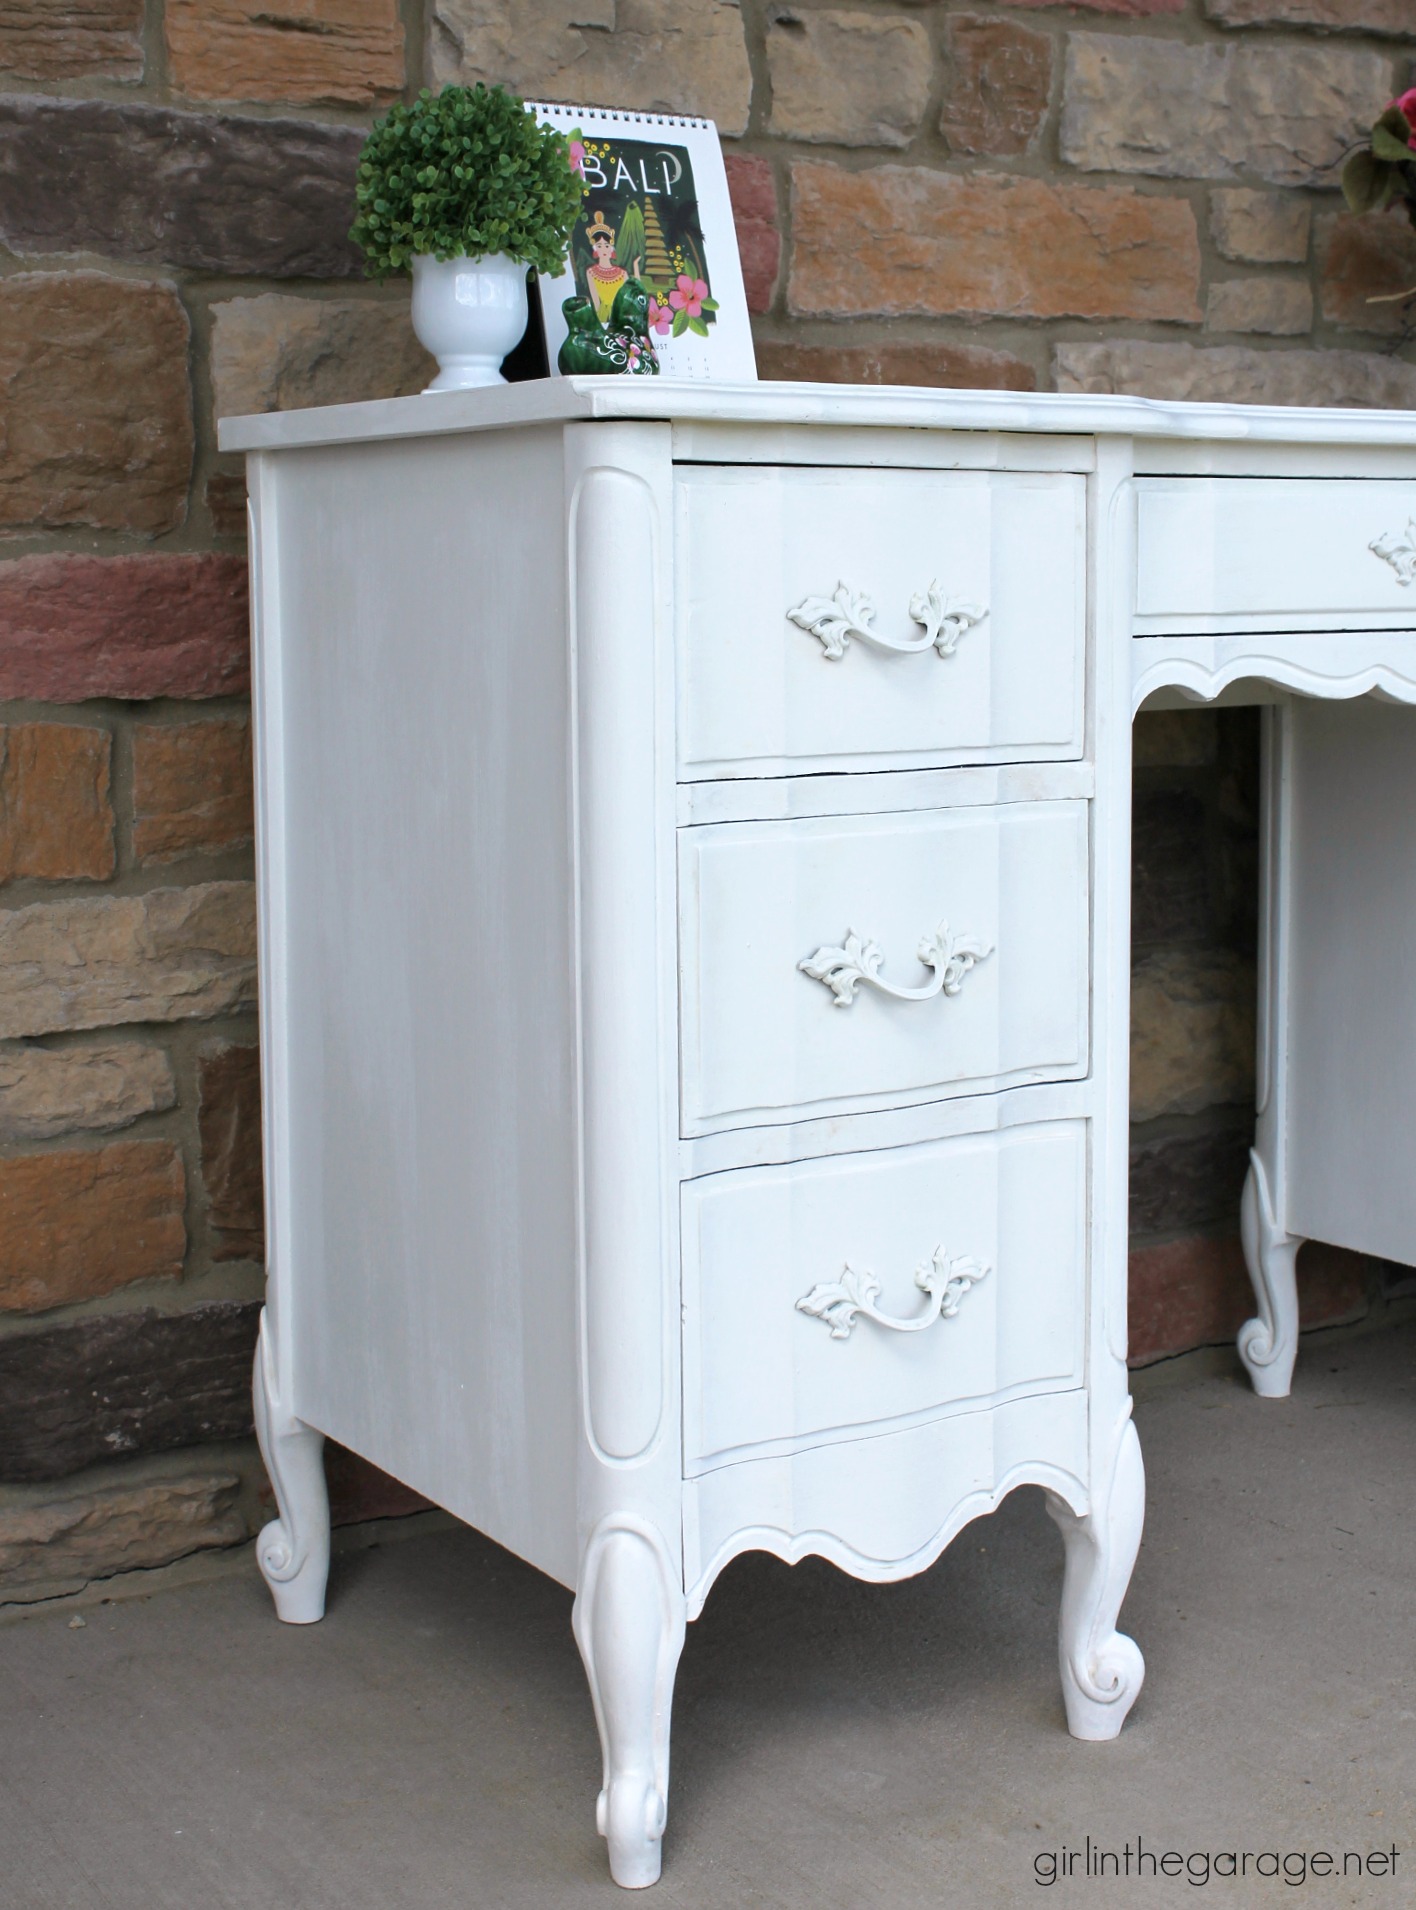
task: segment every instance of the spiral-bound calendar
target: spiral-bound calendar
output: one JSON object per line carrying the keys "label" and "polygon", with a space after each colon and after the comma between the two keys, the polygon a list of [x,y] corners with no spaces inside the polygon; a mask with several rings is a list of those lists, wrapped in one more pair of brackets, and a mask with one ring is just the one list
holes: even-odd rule
{"label": "spiral-bound calendar", "polygon": [[551,374],[655,375],[683,381],[754,382],[757,374],[726,172],[716,128],[710,120],[611,109],[531,103],[537,118],[565,133],[586,190],[563,275],[537,281]]}

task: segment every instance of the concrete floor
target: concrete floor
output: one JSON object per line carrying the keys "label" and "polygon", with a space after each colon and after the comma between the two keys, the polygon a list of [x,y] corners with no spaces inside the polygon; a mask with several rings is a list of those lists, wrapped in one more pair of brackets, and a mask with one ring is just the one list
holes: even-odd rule
{"label": "concrete floor", "polygon": [[[1416,1667],[1416,1330],[1306,1345],[1294,1400],[1257,1402],[1232,1374],[1146,1389],[1137,1411],[1150,1482],[1149,1526],[1124,1619],[1148,1655],[1149,1682],[1119,1742],[1086,1746],[1065,1735],[1052,1651],[1061,1544],[1032,1489],[965,1531],[933,1570],[905,1584],[871,1589],[814,1560],[792,1569],[759,1555],[730,1566],[690,1635],[678,1677],[666,1873],[651,1902],[702,1910],[755,1906],[903,1910],[1055,1904],[1416,1904]],[[538,1910],[631,1901],[609,1884],[592,1817],[599,1754],[563,1591],[471,1532],[457,1528],[345,1554],[336,1561],[328,1620],[310,1631],[279,1627],[248,1557],[201,1582],[87,1609],[81,1630],[61,1608],[0,1629],[0,1905],[9,1910]],[[1150,1852],[1399,1850],[1396,1878],[1224,1881],[1071,1879],[1039,1892],[1036,1860],[1088,1839],[1118,1849],[1138,1836]]]}

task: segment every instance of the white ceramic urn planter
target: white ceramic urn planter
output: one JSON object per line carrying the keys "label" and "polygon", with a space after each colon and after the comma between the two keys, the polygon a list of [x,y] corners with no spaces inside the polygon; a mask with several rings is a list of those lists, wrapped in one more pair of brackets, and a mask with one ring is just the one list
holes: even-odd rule
{"label": "white ceramic urn planter", "polygon": [[424,391],[434,392],[506,383],[500,369],[502,361],[523,337],[528,319],[527,266],[503,254],[475,259],[464,256],[442,261],[430,255],[417,255],[412,262],[412,325],[419,340],[438,361],[439,374]]}

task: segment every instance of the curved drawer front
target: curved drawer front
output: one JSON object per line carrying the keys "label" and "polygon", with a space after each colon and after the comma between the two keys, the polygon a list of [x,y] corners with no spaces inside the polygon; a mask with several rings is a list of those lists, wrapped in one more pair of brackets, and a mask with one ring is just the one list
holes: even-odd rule
{"label": "curved drawer front", "polygon": [[1067,800],[903,814],[701,826],[680,831],[682,1122],[685,1134],[922,1101],[1086,1073],[1088,1050],[1088,805]]}
{"label": "curved drawer front", "polygon": [[1339,631],[1345,629],[1416,628],[1416,482],[1363,479],[1290,480],[1195,478],[1137,479],[1138,569],[1136,635],[1153,636],[1259,631]]}
{"label": "curved drawer front", "polygon": [[1021,1394],[1065,1390],[1083,1383],[1086,1124],[1068,1120],[863,1155],[723,1173],[684,1184],[683,1197],[685,1463],[690,1472],[979,1408]]}
{"label": "curved drawer front", "polygon": [[1085,480],[1069,474],[1011,474],[682,466],[676,475],[680,583],[677,603],[681,778],[806,773],[823,769],[935,766],[972,761],[1076,758],[1083,748]]}

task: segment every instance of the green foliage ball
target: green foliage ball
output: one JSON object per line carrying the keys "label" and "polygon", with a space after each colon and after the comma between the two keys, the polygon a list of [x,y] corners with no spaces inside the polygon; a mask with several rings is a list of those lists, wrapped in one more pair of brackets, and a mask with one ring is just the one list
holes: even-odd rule
{"label": "green foliage ball", "polygon": [[411,105],[396,104],[372,128],[361,152],[356,188],[358,214],[350,236],[365,254],[366,273],[379,279],[408,272],[414,255],[431,254],[439,259],[507,255],[554,277],[564,266],[571,229],[582,200],[584,183],[570,165],[569,142],[559,130],[541,125],[515,94],[479,83],[473,88],[448,86],[435,97],[426,88]]}

